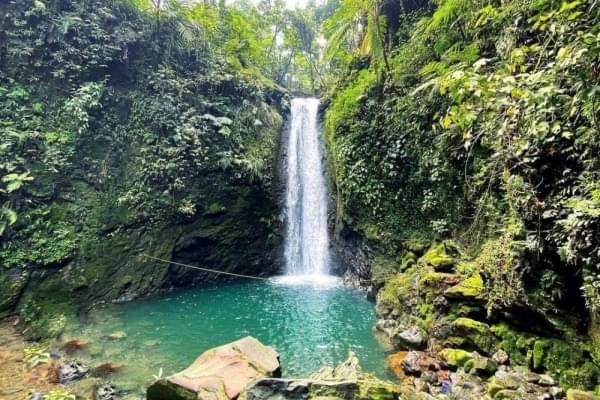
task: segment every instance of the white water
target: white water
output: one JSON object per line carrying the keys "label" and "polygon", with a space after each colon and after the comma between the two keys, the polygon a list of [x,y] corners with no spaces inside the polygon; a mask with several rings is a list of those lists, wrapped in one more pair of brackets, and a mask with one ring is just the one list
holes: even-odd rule
{"label": "white water", "polygon": [[330,261],[327,222],[327,192],[324,175],[318,125],[318,112],[319,100],[310,98],[297,98],[292,100],[291,123],[287,147],[286,237],[285,238],[285,251],[286,273],[285,282],[331,283],[334,279],[328,275]]}

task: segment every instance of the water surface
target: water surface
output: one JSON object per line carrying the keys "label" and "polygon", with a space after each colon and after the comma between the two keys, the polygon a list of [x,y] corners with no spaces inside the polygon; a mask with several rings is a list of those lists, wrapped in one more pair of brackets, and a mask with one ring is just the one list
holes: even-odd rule
{"label": "water surface", "polygon": [[[287,377],[305,376],[325,365],[333,366],[346,359],[349,351],[358,353],[363,370],[385,377],[384,349],[373,334],[374,316],[373,306],[360,292],[334,284],[320,285],[294,284],[288,280],[282,281],[248,281],[178,292],[164,296],[107,307],[95,311],[84,321],[71,321],[67,329],[67,337],[82,337],[92,342],[88,350],[76,356],[93,366],[108,362],[125,364],[123,372],[109,378],[116,384],[140,395],[145,387],[162,368],[163,376],[183,369],[205,350],[251,335],[266,344],[274,346],[280,352],[283,375]],[[123,331],[127,336],[119,340],[112,340],[107,337],[117,331]]]}

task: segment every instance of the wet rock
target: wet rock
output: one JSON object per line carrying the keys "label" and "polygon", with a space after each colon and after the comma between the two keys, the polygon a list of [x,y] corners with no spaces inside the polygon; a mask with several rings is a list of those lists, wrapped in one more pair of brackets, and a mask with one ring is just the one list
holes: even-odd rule
{"label": "wet rock", "polygon": [[401,364],[402,368],[407,374],[419,376],[423,371],[428,370],[433,371],[437,371],[441,369],[440,361],[424,352],[416,351],[411,351],[406,354],[406,357],[402,360]]}
{"label": "wet rock", "polygon": [[158,380],[147,389],[147,400],[185,400],[192,398],[218,400],[236,398],[252,381],[267,377],[276,377],[280,375],[280,367],[277,353],[273,348],[264,345],[252,337],[247,337],[234,342],[206,351],[191,365],[186,369],[167,378]]}
{"label": "wet rock", "polygon": [[58,374],[59,382],[63,384],[75,381],[81,379],[87,375],[89,368],[83,364],[77,361],[70,361],[59,368]]}
{"label": "wet rock", "polygon": [[424,348],[427,342],[426,332],[418,326],[413,326],[409,328],[397,333],[392,336],[392,340],[394,347],[398,348],[405,349],[419,350]]}
{"label": "wet rock", "polygon": [[509,356],[508,355],[504,350],[501,349],[497,351],[492,355],[492,359],[499,365],[502,365],[507,364],[509,360]]}
{"label": "wet rock", "polygon": [[556,384],[556,382],[551,376],[544,374],[545,375],[540,375],[540,378],[537,383],[542,386],[547,386],[545,387],[557,385]]}
{"label": "wet rock", "polygon": [[357,380],[361,377],[362,373],[357,356],[354,352],[349,352],[348,359],[340,364],[335,368],[325,367],[313,374],[309,377],[314,380]]}
{"label": "wet rock", "polygon": [[116,388],[113,384],[105,383],[98,386],[95,391],[94,396],[94,400],[117,400],[117,392]]}

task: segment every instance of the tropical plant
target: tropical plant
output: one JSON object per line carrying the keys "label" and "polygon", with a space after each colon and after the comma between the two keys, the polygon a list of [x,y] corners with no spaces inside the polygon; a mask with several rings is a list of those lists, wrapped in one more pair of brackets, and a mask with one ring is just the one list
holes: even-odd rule
{"label": "tropical plant", "polygon": [[328,40],[325,52],[326,58],[330,61],[339,54],[340,50],[350,52],[358,51],[358,54],[371,57],[375,65],[383,65],[388,73],[391,69],[388,58],[385,40],[386,34],[386,19],[381,14],[381,0],[344,0],[336,11],[325,23],[324,27]]}

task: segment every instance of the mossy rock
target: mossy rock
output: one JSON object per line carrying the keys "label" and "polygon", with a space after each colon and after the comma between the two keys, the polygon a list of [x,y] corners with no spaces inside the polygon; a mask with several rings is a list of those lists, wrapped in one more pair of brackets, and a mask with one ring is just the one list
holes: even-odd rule
{"label": "mossy rock", "polygon": [[465,350],[461,349],[446,348],[439,352],[438,356],[443,360],[450,366],[457,368],[462,367],[469,361],[473,359],[473,353]]}
{"label": "mossy rock", "polygon": [[506,323],[502,323],[491,326],[491,330],[500,340],[498,347],[505,351],[509,356],[510,363],[514,365],[529,365],[532,357],[532,348],[536,338],[535,336],[519,331],[513,328]]}
{"label": "mossy rock", "polygon": [[456,299],[474,301],[484,300],[485,296],[485,288],[483,280],[479,272],[476,272],[456,285],[450,288],[445,291],[445,296],[452,299]]}
{"label": "mossy rock", "polygon": [[373,283],[377,285],[383,285],[400,270],[398,262],[392,259],[380,256],[374,259],[373,264],[371,270],[371,278]]}
{"label": "mossy rock", "polygon": [[496,376],[492,377],[489,381],[487,385],[487,393],[491,396],[489,397],[495,398],[495,394],[503,390],[514,390],[519,388],[522,384],[522,382],[509,375],[500,378]]}
{"label": "mossy rock", "polygon": [[399,398],[400,392],[399,386],[392,383],[383,381],[366,374],[358,381],[359,387],[358,398],[364,399],[383,400],[395,400]]}
{"label": "mossy rock", "polygon": [[599,396],[592,392],[572,389],[571,389],[567,391],[566,396],[566,400],[599,400],[600,398]]}
{"label": "mossy rock", "polygon": [[387,306],[394,308],[400,307],[401,303],[401,299],[405,299],[408,298],[414,285],[414,275],[407,273],[398,274],[388,281],[378,295],[378,303],[380,302]]}
{"label": "mossy rock", "polygon": [[400,273],[405,271],[409,268],[416,264],[417,260],[417,257],[415,253],[411,251],[407,251],[409,252],[405,253],[400,262],[399,269]]}
{"label": "mossy rock", "polygon": [[28,272],[17,269],[5,270],[0,270],[0,318],[5,316],[11,312],[18,302],[22,292],[27,284],[29,276]]}
{"label": "mossy rock", "polygon": [[435,289],[438,293],[442,293],[447,287],[454,284],[458,281],[458,277],[456,274],[445,272],[427,271],[420,276],[420,282],[421,286],[427,287]]}
{"label": "mossy rock", "polygon": [[495,393],[493,397],[494,400],[523,400],[523,396],[522,393],[518,392],[519,391],[513,390],[504,389]]}
{"label": "mossy rock", "polygon": [[456,259],[451,255],[449,253],[449,249],[453,249],[456,248],[452,245],[448,245],[452,242],[443,242],[433,246],[423,255],[419,261],[424,264],[433,267],[437,271],[446,271],[452,269],[456,263]]}
{"label": "mossy rock", "polygon": [[427,241],[422,239],[415,238],[411,238],[404,243],[404,246],[408,251],[413,253],[417,255],[422,255],[430,244],[431,243]]}
{"label": "mossy rock", "polygon": [[559,370],[577,366],[585,361],[585,356],[582,350],[560,339],[537,339],[533,345],[533,368],[536,370],[546,369],[551,370]]}
{"label": "mossy rock", "polygon": [[533,343],[532,360],[532,365],[535,370],[547,370],[552,374],[558,377],[561,386],[569,388],[588,389],[594,387],[598,382],[600,374],[600,369],[591,361],[591,357],[583,350],[578,346],[559,339],[538,339]]}
{"label": "mossy rock", "polygon": [[462,345],[487,354],[491,354],[496,346],[497,340],[496,336],[492,332],[488,324],[465,317],[459,317],[452,324],[452,335],[459,338],[462,338]]}
{"label": "mossy rock", "polygon": [[490,358],[481,356],[476,356],[466,362],[463,367],[465,372],[476,375],[489,376],[493,375],[497,371],[498,367],[497,363]]}

